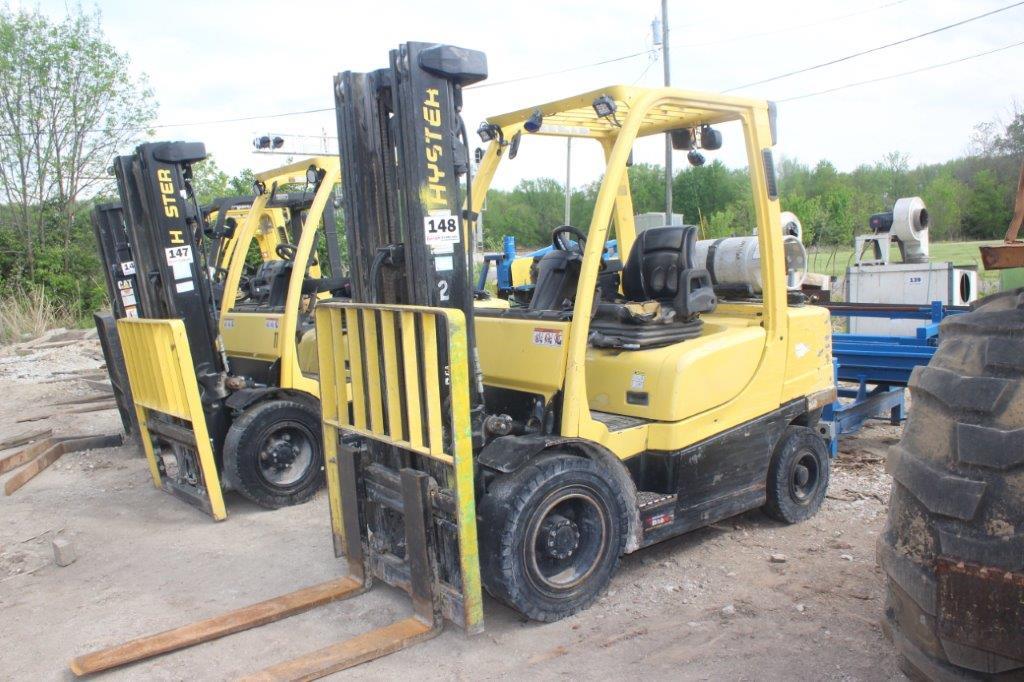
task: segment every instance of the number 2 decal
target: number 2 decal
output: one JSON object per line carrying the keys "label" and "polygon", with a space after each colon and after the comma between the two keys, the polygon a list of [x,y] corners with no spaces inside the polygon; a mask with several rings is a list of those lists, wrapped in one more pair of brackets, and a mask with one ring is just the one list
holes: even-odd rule
{"label": "number 2 decal", "polygon": [[449,285],[446,280],[440,280],[436,283],[439,290],[439,300],[443,302],[445,301],[449,301],[450,297],[448,293],[448,289]]}

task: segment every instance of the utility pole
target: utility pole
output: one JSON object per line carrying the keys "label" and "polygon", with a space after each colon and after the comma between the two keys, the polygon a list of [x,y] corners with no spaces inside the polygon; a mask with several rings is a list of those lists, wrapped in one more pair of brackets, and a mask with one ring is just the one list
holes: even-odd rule
{"label": "utility pole", "polygon": [[[673,152],[671,133],[665,133],[665,161],[666,183],[666,222],[671,225],[673,221],[673,198],[672,194],[673,182],[672,151]],[[668,0],[661,0],[661,41],[664,78],[664,85],[668,88],[671,84],[669,50],[669,25],[667,13]]]}
{"label": "utility pole", "polygon": [[565,186],[564,209],[564,225],[571,225],[571,146],[572,138],[567,136],[566,163],[566,177]]}

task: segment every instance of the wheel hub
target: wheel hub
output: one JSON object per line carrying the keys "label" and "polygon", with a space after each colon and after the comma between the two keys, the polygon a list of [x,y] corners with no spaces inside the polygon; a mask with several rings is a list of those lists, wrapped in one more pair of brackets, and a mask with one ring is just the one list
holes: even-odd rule
{"label": "wheel hub", "polygon": [[817,463],[813,454],[807,453],[799,457],[792,466],[791,473],[790,496],[802,505],[812,498],[818,486],[819,473]]}
{"label": "wheel hub", "polygon": [[801,487],[806,486],[810,478],[810,473],[807,467],[801,464],[796,467],[795,474],[795,481],[797,485]]}
{"label": "wheel hub", "polygon": [[277,471],[283,471],[287,469],[294,463],[300,452],[300,448],[293,443],[289,434],[284,434],[280,437],[269,440],[265,449],[261,454],[261,459],[266,467],[275,469]]}
{"label": "wheel hub", "polygon": [[553,514],[544,521],[541,528],[541,535],[542,545],[549,556],[559,560],[563,560],[570,557],[579,548],[580,534],[577,524],[564,516],[557,514]]}

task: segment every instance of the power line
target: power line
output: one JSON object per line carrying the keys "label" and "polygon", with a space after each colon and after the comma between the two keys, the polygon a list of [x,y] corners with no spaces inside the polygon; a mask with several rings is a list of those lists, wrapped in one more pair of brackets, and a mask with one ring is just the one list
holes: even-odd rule
{"label": "power line", "polygon": [[840,15],[821,19],[803,24],[789,25],[772,30],[739,35],[707,42],[695,43],[682,43],[676,45],[679,47],[705,47],[719,45],[746,39],[780,34],[790,32],[794,30],[809,28],[877,11],[905,3],[909,0],[898,0],[885,4]]}
{"label": "power line", "polygon": [[946,62],[931,65],[903,72],[857,82],[850,83],[823,90],[778,100],[777,102],[786,102],[809,98],[850,88],[892,79],[936,69],[960,63],[1007,50],[1016,47],[1024,45],[1024,40],[990,50],[970,55]]}
{"label": "power line", "polygon": [[146,130],[152,128],[185,127],[231,123],[267,119],[281,118],[290,116],[301,115],[334,111],[334,107],[311,109],[305,110],[272,114],[257,115],[235,118],[168,124],[159,124],[137,129],[138,130]]}
{"label": "power line", "polygon": [[838,58],[830,61],[799,69],[768,78],[748,83],[724,90],[723,92],[730,92],[778,80],[830,66],[895,46],[907,43],[920,38],[932,35],[1017,7],[1024,4],[1024,0],[1017,2],[934,29],[889,43]]}
{"label": "power line", "polygon": [[[226,124],[288,117],[334,111],[334,107],[328,107],[241,117],[179,123],[167,123],[127,128],[102,129],[98,128],[89,129],[84,132],[142,132],[153,129],[189,127]],[[508,84],[595,67],[651,54],[653,50],[647,50],[553,71],[537,73],[506,80],[479,84],[465,88],[472,89],[490,87]],[[13,137],[17,133],[9,132],[0,132],[0,136]]]}
{"label": "power line", "polygon": [[653,51],[652,49],[642,51],[633,53],[586,64],[545,72],[537,73],[500,81],[486,82],[468,86],[464,89],[479,89],[509,84],[555,75],[557,75],[626,60],[646,55],[650,55]]}

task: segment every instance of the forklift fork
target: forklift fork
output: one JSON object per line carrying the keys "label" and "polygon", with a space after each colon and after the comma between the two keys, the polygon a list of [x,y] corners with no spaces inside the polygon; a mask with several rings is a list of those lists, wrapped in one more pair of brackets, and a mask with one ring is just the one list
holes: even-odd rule
{"label": "forklift fork", "polygon": [[[316,308],[325,442],[332,524],[338,555],[346,557],[346,576],[191,624],[80,656],[70,662],[71,671],[78,676],[99,672],[185,648],[265,624],[367,591],[375,578],[410,593],[412,616],[259,671],[246,680],[311,680],[390,654],[440,634],[446,618],[472,633],[482,630],[481,592],[477,551],[468,402],[468,378],[464,360],[467,349],[464,319],[459,310],[331,302]],[[371,521],[401,515],[401,531],[389,534]],[[450,365],[439,365],[437,357],[449,358]],[[383,447],[389,457],[378,457]]]}
{"label": "forklift fork", "polygon": [[[414,612],[412,616],[272,666],[243,678],[247,680],[312,680],[390,654],[441,633],[443,622],[436,597],[431,563],[432,535],[429,530],[429,478],[424,472],[404,468],[401,473],[402,503],[405,510],[406,561],[409,565],[410,587]],[[354,540],[346,544],[350,575],[194,623],[81,656],[70,661],[70,669],[77,676],[95,673],[179,650],[279,620],[331,602],[346,599],[365,592],[373,581],[366,570],[359,530],[357,526],[349,529]],[[349,493],[355,492],[357,449],[342,446],[338,460],[339,476]],[[358,519],[357,499],[352,495],[345,498],[345,518]]]}

